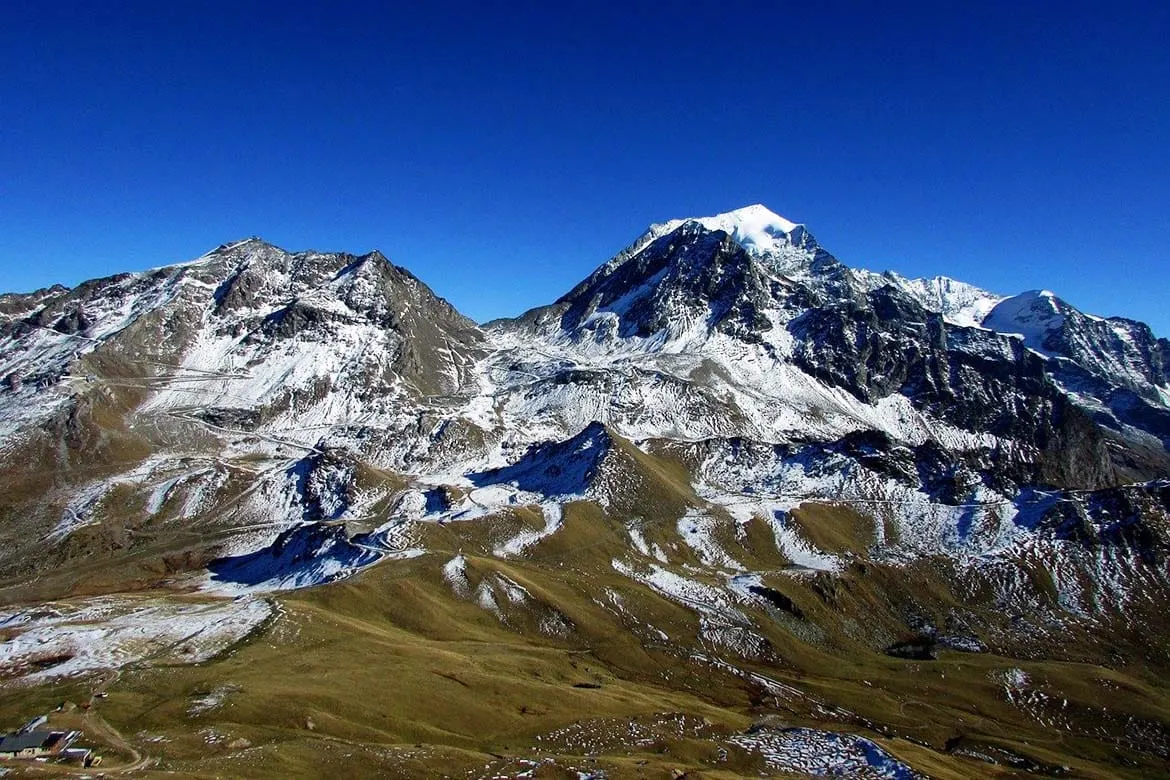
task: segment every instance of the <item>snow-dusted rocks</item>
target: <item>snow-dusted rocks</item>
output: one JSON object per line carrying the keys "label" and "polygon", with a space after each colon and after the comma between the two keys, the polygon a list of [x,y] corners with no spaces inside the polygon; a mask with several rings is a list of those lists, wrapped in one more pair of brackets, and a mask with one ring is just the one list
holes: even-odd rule
{"label": "snow-dusted rocks", "polygon": [[29,683],[118,668],[134,661],[158,664],[202,662],[231,647],[271,617],[275,608],[262,598],[224,599],[177,602],[161,598],[107,597],[78,602],[61,602],[0,614],[0,630],[5,638],[0,644],[0,663],[8,680]]}
{"label": "snow-dusted rocks", "polygon": [[1167,368],[1170,357],[1170,342],[1156,337],[1145,324],[1118,317],[1102,318],[1082,313],[1049,291],[1030,291],[1000,302],[983,320],[984,327],[1014,335],[1030,349],[1046,357],[1046,371],[1060,390],[1099,424],[1128,443],[1143,466],[1148,458],[1156,459],[1164,470],[1166,446],[1170,445],[1170,375]]}
{"label": "snow-dusted rocks", "polygon": [[811,776],[844,776],[862,778],[889,778],[893,780],[913,780],[922,776],[892,756],[871,740],[853,735],[799,728],[773,729],[764,727],[730,738],[731,743],[745,749],[762,754],[769,770]]}
{"label": "snow-dusted rocks", "polygon": [[[291,254],[258,240],[249,240],[213,251],[194,262],[89,282],[73,290],[53,290],[10,301],[9,309],[22,313],[0,322],[0,373],[21,372],[23,391],[7,395],[0,409],[0,422],[7,437],[61,409],[75,393],[111,385],[152,391],[140,408],[147,413],[195,416],[222,427],[256,427],[269,422],[292,438],[311,444],[325,428],[394,420],[403,399],[457,393],[473,381],[471,370],[484,345],[479,331],[414,277],[376,252],[362,256],[308,252]],[[99,369],[115,361],[119,364],[116,379]]]}

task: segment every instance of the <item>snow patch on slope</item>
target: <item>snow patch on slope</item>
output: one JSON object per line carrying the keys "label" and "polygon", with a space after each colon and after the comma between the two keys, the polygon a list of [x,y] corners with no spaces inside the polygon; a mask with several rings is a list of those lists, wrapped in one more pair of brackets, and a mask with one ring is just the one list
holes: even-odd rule
{"label": "snow patch on slope", "polygon": [[1066,305],[1052,293],[1046,290],[1024,292],[1001,302],[983,319],[982,326],[1002,333],[1020,336],[1028,347],[1046,355],[1050,354],[1045,344],[1049,337],[1061,328],[1066,318],[1061,308]]}
{"label": "snow patch on slope", "polygon": [[523,531],[493,550],[494,555],[501,558],[516,557],[522,555],[525,550],[558,531],[563,525],[563,509],[561,505],[552,503],[541,504],[541,509],[545,523],[545,527],[538,531]]}
{"label": "snow patch on slope", "polygon": [[273,608],[266,600],[250,598],[198,602],[122,597],[106,597],[79,603],[52,603],[0,615],[0,630],[16,634],[0,644],[0,666],[26,683],[96,672],[150,659],[152,663],[198,663],[221,653],[249,634],[273,614]]}

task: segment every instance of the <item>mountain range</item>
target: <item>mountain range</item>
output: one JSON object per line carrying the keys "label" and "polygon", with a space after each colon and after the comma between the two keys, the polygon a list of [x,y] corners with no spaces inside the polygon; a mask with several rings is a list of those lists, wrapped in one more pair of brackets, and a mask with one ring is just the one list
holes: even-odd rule
{"label": "mountain range", "polygon": [[[1149,776],[1170,762],[1170,630],[1163,617],[1170,586],[1170,343],[1139,321],[1083,313],[1047,290],[1004,297],[949,278],[913,279],[844,266],[804,227],[755,205],[715,216],[657,223],[552,304],[480,326],[381,254],[288,252],[256,238],[223,245],[191,262],[0,298],[0,605],[0,673],[14,685],[0,712],[26,706],[33,693],[123,669],[111,722],[178,743],[152,766],[215,774],[234,753],[222,746],[210,758],[182,741],[203,727],[272,749],[239,765],[246,775],[327,738],[388,747],[398,764],[353,764],[362,771],[547,772],[830,772],[852,767],[863,776],[990,776],[1015,772]],[[403,677],[432,666],[457,679],[460,714],[497,700],[516,712],[486,725],[429,708],[430,687],[415,687],[396,705],[420,726],[372,727],[354,708],[372,678],[355,666],[350,697],[327,701],[309,685],[238,684],[230,658],[323,639],[305,621],[336,621],[337,653],[302,674],[349,668],[359,660],[370,614],[404,635],[450,649],[458,636],[509,647],[494,676],[464,657],[410,656]],[[204,671],[182,688],[148,694],[147,679],[185,643]],[[215,685],[236,685],[238,706],[162,717]],[[280,706],[313,710],[294,736],[262,714]],[[438,756],[428,765],[402,756],[416,742]],[[608,699],[568,707],[604,686]],[[466,663],[483,672],[474,683],[460,675]],[[619,738],[646,727],[652,742]],[[124,749],[151,755],[144,736]],[[670,727],[638,720],[670,714]]]}

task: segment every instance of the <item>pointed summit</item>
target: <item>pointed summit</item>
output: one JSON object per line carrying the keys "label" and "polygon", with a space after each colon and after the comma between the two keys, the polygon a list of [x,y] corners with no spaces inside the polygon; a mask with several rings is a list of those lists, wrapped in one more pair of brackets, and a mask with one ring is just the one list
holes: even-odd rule
{"label": "pointed summit", "polygon": [[751,246],[761,246],[782,235],[786,236],[802,226],[774,213],[762,204],[753,204],[726,213],[694,220],[713,230],[723,230],[747,248]]}
{"label": "pointed summit", "polygon": [[1064,327],[1066,316],[1072,308],[1048,290],[1031,290],[1003,300],[996,305],[983,320],[982,326],[998,332],[1021,335],[1028,347],[1047,354],[1051,351],[1048,340]]}
{"label": "pointed summit", "polygon": [[776,251],[784,247],[801,243],[805,237],[811,238],[802,224],[795,223],[777,214],[759,203],[712,216],[672,220],[653,226],[648,233],[655,238],[670,233],[685,223],[696,223],[711,231],[723,231],[744,248],[755,255]]}

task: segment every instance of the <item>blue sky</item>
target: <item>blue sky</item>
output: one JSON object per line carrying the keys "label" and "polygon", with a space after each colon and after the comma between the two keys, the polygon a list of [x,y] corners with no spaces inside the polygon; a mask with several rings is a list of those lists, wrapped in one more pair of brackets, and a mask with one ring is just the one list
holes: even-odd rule
{"label": "blue sky", "polygon": [[224,242],[256,233],[287,249],[383,250],[476,320],[509,315],[555,299],[654,221],[721,212],[756,202],[803,223],[846,264],[919,276],[945,274],[1006,293],[1046,286],[1087,311],[1143,318],[1161,335],[1170,335],[1164,304],[1170,285],[1170,8],[1161,3],[638,3],[430,3],[263,4],[229,3],[8,3],[0,30],[0,290],[22,290],[188,259]]}

